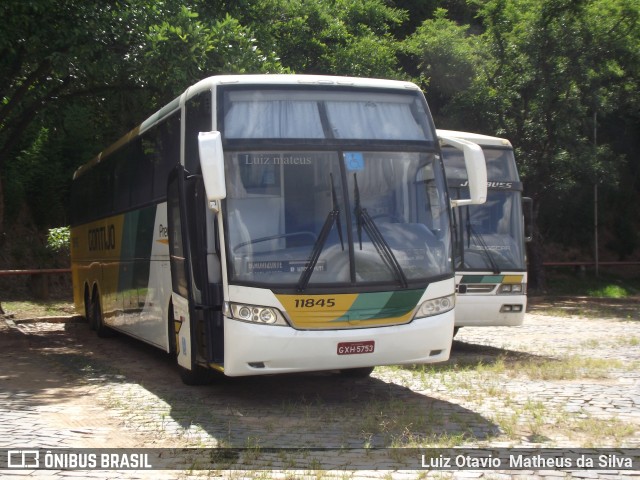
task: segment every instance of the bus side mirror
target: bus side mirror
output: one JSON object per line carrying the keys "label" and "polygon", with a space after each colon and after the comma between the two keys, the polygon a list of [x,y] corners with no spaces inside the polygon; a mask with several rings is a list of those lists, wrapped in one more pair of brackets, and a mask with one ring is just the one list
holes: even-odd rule
{"label": "bus side mirror", "polygon": [[221,135],[219,131],[212,131],[210,132],[200,132],[198,136],[200,162],[205,190],[210,210],[219,211],[219,201],[226,198],[226,189],[224,165],[224,158],[222,146]]}
{"label": "bus side mirror", "polygon": [[524,221],[525,237],[524,238],[525,242],[531,242],[533,235],[533,202],[532,198],[528,197],[523,197],[522,200],[523,211]]}
{"label": "bus side mirror", "polygon": [[470,141],[444,135],[438,137],[442,144],[447,144],[463,152],[469,183],[470,199],[457,199],[451,200],[451,207],[457,207],[467,205],[477,205],[485,203],[487,198],[487,176],[485,158],[482,150],[480,146]]}

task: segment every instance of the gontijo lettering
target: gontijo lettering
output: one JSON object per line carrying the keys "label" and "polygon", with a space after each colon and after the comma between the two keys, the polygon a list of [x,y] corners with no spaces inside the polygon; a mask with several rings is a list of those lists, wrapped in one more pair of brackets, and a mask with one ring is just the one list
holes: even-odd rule
{"label": "gontijo lettering", "polygon": [[110,250],[114,250],[116,247],[116,234],[114,224],[109,224],[111,225],[94,228],[88,230],[88,241],[89,251]]}

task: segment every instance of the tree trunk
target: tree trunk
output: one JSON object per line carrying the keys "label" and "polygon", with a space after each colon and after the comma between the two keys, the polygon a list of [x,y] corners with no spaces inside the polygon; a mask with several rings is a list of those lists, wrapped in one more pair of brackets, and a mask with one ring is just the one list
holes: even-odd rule
{"label": "tree trunk", "polygon": [[5,235],[4,230],[4,196],[2,178],[1,171],[0,174],[0,250],[4,243],[4,239]]}
{"label": "tree trunk", "polygon": [[545,289],[546,285],[545,274],[543,262],[543,255],[542,244],[539,235],[534,234],[533,240],[528,244],[528,288],[530,291],[541,292]]}
{"label": "tree trunk", "polygon": [[533,202],[533,209],[531,222],[532,234],[532,240],[527,244],[528,260],[528,288],[533,291],[542,292],[546,287],[545,273],[543,263],[544,259],[542,239],[537,227],[537,221],[540,205],[540,200]]}
{"label": "tree trunk", "polygon": [[[2,186],[2,178],[0,174],[0,250],[2,249],[4,242],[5,237],[4,230],[4,196]],[[2,308],[1,301],[0,302],[0,315],[4,315],[5,312]]]}

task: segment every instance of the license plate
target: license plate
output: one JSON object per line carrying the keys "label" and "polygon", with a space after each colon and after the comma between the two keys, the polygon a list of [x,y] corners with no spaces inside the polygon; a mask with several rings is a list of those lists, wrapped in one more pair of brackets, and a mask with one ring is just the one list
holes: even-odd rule
{"label": "license plate", "polygon": [[338,343],[337,348],[337,354],[342,355],[365,354],[374,352],[375,343],[372,339],[371,341],[349,342],[342,342]]}

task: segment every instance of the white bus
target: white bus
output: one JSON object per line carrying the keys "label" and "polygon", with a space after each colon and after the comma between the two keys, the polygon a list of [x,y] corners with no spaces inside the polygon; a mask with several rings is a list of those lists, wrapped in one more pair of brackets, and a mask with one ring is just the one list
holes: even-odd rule
{"label": "white bus", "polygon": [[479,134],[444,130],[436,130],[441,140],[442,152],[451,198],[462,198],[467,196],[467,177],[463,156],[449,143],[450,139],[465,140],[479,145],[483,150],[486,163],[488,186],[486,203],[457,209],[453,214],[454,248],[454,266],[456,273],[457,302],[455,316],[456,330],[465,326],[517,326],[523,324],[527,301],[527,277],[525,247],[525,229],[523,211],[523,200],[530,207],[530,200],[522,198],[522,188],[517,169],[512,146],[508,140]]}
{"label": "white bus", "polygon": [[72,264],[75,304],[101,336],[120,331],[154,345],[175,356],[183,381],[192,385],[208,380],[212,371],[237,376],[325,370],[336,370],[349,375],[368,375],[375,365],[437,362],[448,359],[453,333],[455,286],[452,258],[451,205],[485,201],[486,173],[481,149],[470,144],[461,144],[470,171],[471,200],[449,201],[437,137],[424,96],[415,84],[397,81],[301,75],[212,76],[194,85],[75,173],[72,191]]}

